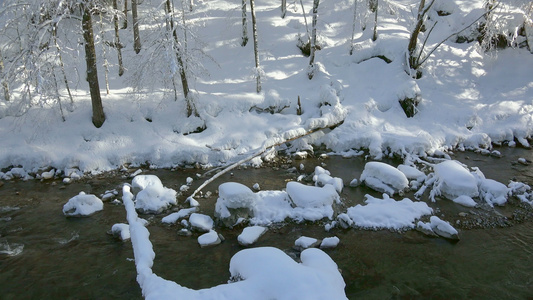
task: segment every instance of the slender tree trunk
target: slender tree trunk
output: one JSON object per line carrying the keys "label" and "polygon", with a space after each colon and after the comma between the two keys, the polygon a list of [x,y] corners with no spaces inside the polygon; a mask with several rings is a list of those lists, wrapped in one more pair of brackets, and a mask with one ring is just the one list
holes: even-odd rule
{"label": "slender tree trunk", "polygon": [[[102,45],[102,54],[104,62],[103,64],[104,68],[104,75],[105,81],[106,93],[108,96],[110,92],[109,83],[109,63],[108,63],[106,47],[105,43],[101,43]],[[103,37],[104,35],[103,22],[103,18],[102,14],[99,14],[100,18],[100,33]]]}
{"label": "slender tree trunk", "polygon": [[351,55],[353,54],[354,46],[354,42],[356,26],[357,12],[357,0],[354,0],[353,16],[352,31],[349,54]]}
{"label": "slender tree trunk", "polygon": [[304,17],[304,21],[306,29],[306,30],[308,41],[310,41],[310,36],[307,20],[305,10],[303,3],[303,0],[300,0],[301,7],[302,9],[302,13]]}
{"label": "slender tree trunk", "polygon": [[61,50],[59,45],[57,41],[56,30],[58,28],[54,28],[53,33],[53,38],[56,49],[58,56],[60,68],[63,76],[63,81],[67,90],[69,96],[70,102],[70,108],[66,108],[70,111],[73,111],[73,106],[74,102],[73,99],[69,85],[65,70],[64,64],[62,59]]}
{"label": "slender tree trunk", "polygon": [[417,21],[415,27],[411,33],[411,34],[408,46],[408,56],[409,68],[415,70],[418,68],[417,56],[416,52],[418,39],[418,36],[421,30],[423,24],[424,18],[423,12],[425,4],[425,0],[421,0],[420,3],[417,16]]}
{"label": "slender tree trunk", "polygon": [[371,0],[371,9],[374,13],[374,25],[373,32],[372,41],[376,41],[378,36],[377,32],[378,20],[378,14],[379,0]]}
{"label": "slender tree trunk", "polygon": [[128,26],[128,3],[127,1],[129,0],[123,0],[124,2],[124,9],[123,7],[124,18],[122,26],[122,29],[126,29]]}
{"label": "slender tree trunk", "polygon": [[2,87],[5,101],[10,101],[10,94],[9,87],[7,79],[7,77],[4,73],[4,65],[3,56],[1,50],[0,51],[0,79],[2,82]]}
{"label": "slender tree trunk", "polygon": [[314,71],[315,67],[314,62],[315,58],[316,46],[316,28],[317,24],[318,12],[319,0],[314,0],[313,5],[313,10],[312,29],[311,40],[310,51],[310,55],[309,70],[308,75],[309,79],[312,79],[314,75]]}
{"label": "slender tree trunk", "polygon": [[169,17],[169,21],[170,30],[172,31],[172,35],[174,39],[175,46],[176,56],[178,62],[179,70],[182,86],[184,97],[187,102],[187,117],[190,117],[193,113],[197,115],[196,111],[191,105],[189,101],[189,94],[190,90],[188,85],[188,81],[186,75],[186,69],[179,48],[179,39],[176,30],[173,18],[173,6],[170,0],[166,0],[166,6],[165,4],[166,11]]}
{"label": "slender tree trunk", "polygon": [[82,26],[85,43],[85,53],[87,68],[87,80],[89,84],[92,106],[92,121],[96,128],[100,128],[105,121],[105,116],[102,104],[98,79],[96,57],[94,41],[94,37],[92,23],[92,18],[90,10],[85,4],[83,7]]}
{"label": "slender tree trunk", "polygon": [[254,0],[250,0],[250,7],[252,19],[253,41],[254,39],[254,55],[256,71],[256,90],[258,94],[261,90],[261,75],[259,62],[258,51],[258,39],[257,35],[256,18],[254,6]]}
{"label": "slender tree trunk", "polygon": [[281,18],[284,18],[286,15],[286,0],[281,0]]}
{"label": "slender tree trunk", "polygon": [[115,39],[114,43],[117,50],[118,56],[118,62],[119,68],[118,75],[121,76],[124,74],[124,68],[122,59],[122,55],[121,48],[122,50],[122,45],[120,41],[119,30],[119,25],[117,11],[118,9],[117,0],[113,0],[113,6],[114,12],[113,19],[114,25]]}
{"label": "slender tree trunk", "polygon": [[242,33],[241,46],[243,47],[247,45],[248,39],[247,20],[246,4],[246,0],[242,0]]}
{"label": "slender tree trunk", "polygon": [[140,52],[141,48],[141,43],[139,31],[139,26],[137,6],[137,1],[139,0],[131,0],[132,14],[133,25],[134,45],[134,50],[137,54]]}
{"label": "slender tree trunk", "polygon": [[52,76],[54,77],[53,84],[54,82],[55,93],[59,107],[61,115],[62,121],[65,122],[66,120],[63,109],[61,100],[56,77],[55,72],[52,71]]}

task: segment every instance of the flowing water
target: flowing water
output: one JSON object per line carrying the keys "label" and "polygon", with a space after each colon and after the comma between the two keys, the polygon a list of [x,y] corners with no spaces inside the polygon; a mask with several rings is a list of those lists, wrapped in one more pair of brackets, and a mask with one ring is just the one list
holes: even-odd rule
{"label": "flowing water", "polygon": [[[459,229],[461,240],[455,243],[439,238],[430,238],[416,231],[399,232],[333,229],[330,233],[324,230],[323,223],[309,224],[288,224],[271,228],[254,246],[275,246],[294,256],[298,254],[292,247],[296,239],[302,235],[319,238],[336,235],[342,240],[337,248],[326,251],[338,265],[346,283],[346,295],[353,299],[533,299],[533,217],[531,208],[514,200],[503,207],[490,210],[464,208],[444,199],[429,205],[438,210],[438,215],[449,221]],[[61,180],[37,181],[7,181],[0,188],[0,299],[139,299],[143,297],[137,283],[131,243],[119,241],[107,233],[115,223],[126,223],[126,214],[123,205],[105,203],[104,210],[86,218],[65,218],[61,207],[72,197],[82,191],[98,195],[113,189],[120,191],[121,184],[132,181],[126,174],[117,171],[65,184]],[[243,247],[236,242],[242,228],[231,230],[216,228],[226,239],[222,244],[209,248],[200,248],[196,239],[198,233],[189,238],[176,235],[181,225],[163,225],[160,221],[165,214],[154,216],[144,215],[152,224],[148,226],[156,255],[153,271],[162,277],[194,289],[206,288],[225,283],[229,278],[229,259]],[[312,159],[257,169],[240,169],[224,175],[203,190],[214,193],[211,197],[199,199],[201,212],[212,216],[218,184],[232,180],[251,186],[258,182],[263,190],[282,189],[288,180],[295,180],[299,171],[288,172],[287,167],[305,164],[305,174],[310,174],[316,165],[324,163],[333,176],[340,177],[347,183],[360,176],[365,163],[364,157],[349,158],[331,157],[324,160]],[[533,169],[516,163],[518,156],[533,160],[532,150],[502,148],[502,159],[470,152],[458,153],[453,157],[471,166],[478,166],[487,177],[505,183],[513,179],[533,185]],[[192,169],[176,170],[150,170],[143,173],[158,175],[165,186],[178,190],[187,179],[205,171]],[[349,207],[362,202],[365,194],[379,195],[363,187],[353,188],[346,187],[341,195]],[[196,179],[191,189],[202,183],[204,179]],[[458,212],[467,212],[467,218],[459,217]],[[179,197],[179,206],[183,205],[184,197]],[[405,196],[413,199],[412,193]]]}

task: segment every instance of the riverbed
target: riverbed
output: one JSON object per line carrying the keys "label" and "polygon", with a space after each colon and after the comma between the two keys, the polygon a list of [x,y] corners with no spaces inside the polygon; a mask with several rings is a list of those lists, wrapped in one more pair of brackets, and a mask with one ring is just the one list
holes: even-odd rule
{"label": "riverbed", "polygon": [[[427,236],[415,230],[396,232],[386,230],[334,229],[327,233],[323,225],[327,222],[275,224],[253,247],[274,246],[297,258],[298,252],[293,249],[294,241],[302,235],[317,238],[336,236],[342,241],[336,249],[325,250],[339,266],[346,284],[346,294],[351,299],[429,299],[525,299],[533,297],[533,210],[530,205],[513,198],[503,207],[489,208],[469,208],[441,199],[434,203],[423,197],[439,216],[458,228],[461,240],[457,242]],[[107,233],[113,224],[127,222],[123,205],[106,202],[103,210],[87,218],[66,218],[62,212],[63,204],[82,191],[99,196],[107,191],[119,191],[125,182],[131,183],[131,174],[136,168],[90,176],[66,184],[59,178],[51,180],[5,181],[0,188],[0,274],[0,299],[142,299],[142,293],[137,283],[131,243],[120,241]],[[158,215],[145,215],[156,255],[153,271],[164,278],[194,289],[208,288],[229,281],[229,258],[244,248],[236,241],[243,228],[226,229],[216,228],[226,240],[218,246],[200,249],[195,234],[190,237],[178,236],[179,225],[164,225],[160,220],[169,213]],[[301,160],[282,160],[261,168],[240,168],[222,176],[203,190],[212,194],[208,197],[198,197],[201,213],[213,215],[217,186],[223,182],[234,181],[250,186],[258,182],[262,190],[279,190],[285,187],[286,182],[311,173],[316,165],[321,165],[347,184],[360,175],[366,162],[365,155],[349,158],[334,156]],[[520,157],[533,161],[533,152],[527,149],[502,147],[497,149],[503,155],[499,157],[470,152],[457,152],[451,156],[471,167],[479,167],[486,177],[507,184],[511,179],[533,185],[533,169],[517,162]],[[189,177],[194,179],[189,194],[207,178],[199,178],[206,170],[186,168],[173,170],[164,169],[144,170],[142,174],[156,174],[165,186],[179,190]],[[380,195],[364,186],[353,188],[346,186],[341,194],[345,207],[363,203],[365,194]],[[178,199],[178,207],[187,207],[185,191]],[[394,165],[401,162],[391,159],[385,161]],[[412,192],[403,196],[414,200]]]}

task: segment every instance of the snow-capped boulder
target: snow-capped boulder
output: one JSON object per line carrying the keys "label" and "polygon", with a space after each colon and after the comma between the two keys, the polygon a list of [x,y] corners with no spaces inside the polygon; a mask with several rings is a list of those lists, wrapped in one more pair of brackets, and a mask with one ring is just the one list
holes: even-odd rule
{"label": "snow-capped boulder", "polygon": [[219,185],[219,197],[215,205],[215,218],[223,225],[227,227],[231,227],[235,225],[239,219],[248,219],[253,217],[253,210],[256,204],[257,196],[251,189],[244,185],[234,182],[229,182]]}
{"label": "snow-capped boulder", "polygon": [[341,194],[344,184],[341,178],[335,177],[330,176],[330,172],[319,166],[316,166],[313,178],[313,182],[314,181],[316,186],[321,187],[325,186],[327,184],[334,186],[337,192]]}
{"label": "snow-capped boulder", "polygon": [[238,241],[240,245],[244,246],[248,246],[253,244],[267,231],[267,227],[257,226],[249,226],[251,227],[246,227],[238,237]]}
{"label": "snow-capped boulder", "polygon": [[415,202],[406,198],[400,201],[397,201],[391,198],[386,194],[383,194],[383,199],[375,198],[369,195],[366,195],[365,205],[358,205],[348,208],[347,214],[353,222],[353,226],[372,229],[381,229],[385,228],[398,230],[404,228],[415,228],[414,221],[422,216],[432,214],[433,210],[424,202],[417,201]]}
{"label": "snow-capped boulder", "polygon": [[212,229],[214,225],[214,221],[212,220],[210,216],[202,214],[196,213],[192,213],[189,218],[189,222],[192,228],[198,231],[208,232]]}
{"label": "snow-capped boulder", "polygon": [[98,211],[103,210],[103,201],[94,195],[90,194],[85,194],[84,192],[80,192],[78,195],[70,199],[63,207],[63,211],[64,215],[69,216],[88,216]]}
{"label": "snow-capped boulder", "polygon": [[507,201],[508,196],[510,193],[510,189],[503,184],[494,180],[490,179],[482,179],[479,184],[480,198],[486,201],[485,202],[491,206],[496,205],[504,205]]}
{"label": "snow-capped boulder", "polygon": [[316,207],[331,206],[335,200],[337,203],[340,199],[338,194],[334,186],[328,184],[322,187],[309,186],[296,182],[288,182],[286,186],[286,191],[288,195],[294,204],[298,207],[305,208],[312,207]]}
{"label": "snow-capped boulder", "polygon": [[121,223],[117,223],[112,226],[111,231],[110,233],[114,236],[118,238],[123,241],[130,239],[130,234],[129,225],[127,224]]}
{"label": "snow-capped boulder", "polygon": [[221,243],[221,240],[217,232],[213,230],[211,230],[208,232],[203,234],[198,237],[198,242],[202,248],[217,245]]}
{"label": "snow-capped boulder", "polygon": [[327,237],[323,239],[320,245],[320,248],[323,249],[328,249],[337,247],[340,242],[340,240],[338,237],[334,236],[335,237]]}
{"label": "snow-capped boulder", "polygon": [[409,184],[407,177],[400,170],[385,163],[379,162],[368,162],[365,166],[360,178],[360,181],[370,188],[380,192],[386,193],[391,196],[394,194],[404,190],[408,188]]}
{"label": "snow-capped boulder", "polygon": [[448,160],[435,165],[434,168],[436,179],[433,189],[430,194],[430,198],[434,199],[434,196],[439,196],[441,195],[452,200],[462,195],[468,196],[472,198],[479,196],[479,192],[476,178],[464,167],[458,162],[452,160]]}
{"label": "snow-capped boulder", "polygon": [[294,244],[294,248],[299,251],[301,251],[308,248],[315,248],[319,246],[321,242],[321,241],[315,238],[307,237],[305,236],[301,236],[296,240]]}
{"label": "snow-capped boulder", "polygon": [[133,178],[132,183],[134,190],[139,190],[135,199],[135,208],[142,213],[153,213],[157,214],[160,213],[171,206],[176,204],[176,198],[177,192],[172,189],[164,187],[162,183],[158,177],[154,175],[138,175]]}

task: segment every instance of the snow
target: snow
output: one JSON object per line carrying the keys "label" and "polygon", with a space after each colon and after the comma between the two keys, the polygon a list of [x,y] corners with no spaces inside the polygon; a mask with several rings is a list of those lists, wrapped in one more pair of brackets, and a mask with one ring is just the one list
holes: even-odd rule
{"label": "snow", "polygon": [[454,202],[467,207],[475,207],[477,204],[472,198],[466,195],[461,195],[453,199],[453,203]]}
{"label": "snow", "polygon": [[111,229],[111,233],[115,236],[119,237],[120,239],[124,241],[130,239],[131,235],[130,234],[129,226],[128,224],[118,223],[116,224],[114,224]]}
{"label": "snow", "polygon": [[365,205],[358,205],[348,208],[347,214],[353,222],[353,226],[372,229],[381,229],[385,228],[398,230],[406,228],[414,228],[414,222],[418,219],[425,215],[431,215],[433,211],[425,202],[413,201],[407,198],[399,201],[390,198],[387,194],[383,194],[383,199],[379,199],[368,195],[365,196]]}
{"label": "snow", "polygon": [[302,249],[306,249],[312,247],[318,243],[319,241],[315,238],[308,237],[304,236],[300,236],[294,243],[295,247]]}
{"label": "snow", "polygon": [[258,226],[251,226],[243,229],[242,233],[237,238],[240,245],[244,246],[248,246],[253,244],[268,230],[266,227]]}
{"label": "snow", "polygon": [[184,218],[197,211],[197,207],[193,207],[185,209],[181,209],[177,212],[172,213],[162,218],[162,223],[173,224],[177,222],[180,219]]}
{"label": "snow", "polygon": [[67,216],[88,216],[98,211],[103,210],[104,206],[102,201],[94,195],[90,194],[85,194],[84,192],[80,192],[78,195],[71,198],[68,201],[63,207],[63,213]]}
{"label": "snow", "polygon": [[202,214],[196,213],[192,213],[189,218],[189,222],[192,227],[199,230],[204,231],[211,231],[214,225],[214,221],[213,220],[210,216]]}
{"label": "snow", "polygon": [[434,168],[436,178],[435,186],[431,192],[431,197],[437,196],[441,195],[449,199],[454,199],[463,195],[470,197],[479,197],[479,191],[476,178],[464,167],[459,162],[451,160],[448,160],[435,165]]}
{"label": "snow", "polygon": [[154,175],[138,175],[133,178],[132,183],[134,190],[140,189],[135,198],[135,208],[144,213],[160,213],[171,206],[176,204],[176,198],[177,192],[172,189],[164,187],[162,183],[158,177]]}
{"label": "snow", "polygon": [[436,216],[430,216],[430,223],[426,223],[419,221],[417,225],[420,229],[421,228],[427,232],[433,233],[446,238],[455,240],[459,240],[458,234],[459,234],[457,230],[447,222],[442,220]]}
{"label": "snow", "polygon": [[[194,63],[206,70],[193,73],[191,87],[199,116],[186,118],[186,104],[181,93],[176,101],[172,92],[163,84],[170,76],[163,67],[176,66],[163,59],[148,67],[142,77],[154,83],[147,86],[134,85],[144,59],[151,54],[146,47],[139,56],[132,53],[131,41],[125,39],[124,57],[128,70],[122,78],[110,73],[110,94],[102,94],[107,121],[98,129],[92,125],[89,91],[85,83],[72,85],[75,96],[73,110],[64,109],[65,121],[60,119],[57,103],[22,103],[20,94],[23,86],[12,86],[13,98],[10,103],[0,97],[0,180],[64,177],[63,182],[68,183],[86,174],[97,174],[104,171],[138,169],[131,175],[133,191],[125,184],[123,192],[139,282],[147,299],[179,298],[184,299],[344,299],[344,282],[334,262],[319,249],[303,250],[300,264],[276,248],[260,248],[244,250],[235,255],[230,264],[231,276],[244,280],[196,292],[159,277],[150,270],[155,257],[144,222],[136,213],[160,213],[176,204],[176,191],[166,188],[155,175],[142,175],[141,165],[148,164],[152,168],[187,166],[208,167],[224,165],[245,155],[323,127],[338,126],[292,141],[288,152],[308,155],[314,147],[321,145],[344,157],[363,155],[367,149],[370,159],[379,160],[386,156],[421,157],[432,155],[448,158],[447,150],[478,150],[491,153],[492,143],[529,146],[528,140],[533,134],[533,56],[525,49],[508,49],[487,53],[476,43],[456,43],[451,39],[442,43],[422,67],[423,76],[417,80],[405,73],[405,52],[417,0],[395,2],[392,10],[380,10],[377,41],[371,42],[369,30],[357,30],[353,46],[346,40],[351,33],[352,1],[344,0],[321,3],[318,30],[322,50],[317,52],[315,77],[310,81],[306,74],[308,60],[296,47],[296,37],[304,28],[301,10],[297,4],[284,19],[279,18],[279,1],[267,0],[257,5],[261,70],[263,91],[256,94],[252,48],[238,46],[240,10],[223,0],[194,2],[195,9],[187,15],[189,26],[202,41],[189,40],[188,47],[206,55]],[[289,181],[285,191],[253,191],[241,184],[228,182],[220,186],[216,210],[223,217],[236,207],[251,210],[250,224],[266,226],[287,220],[304,221],[331,220],[328,228],[351,226],[374,229],[387,228],[394,229],[413,228],[417,219],[434,212],[426,203],[408,199],[396,200],[389,196],[409,187],[431,188],[430,197],[443,196],[465,206],[475,206],[477,198],[489,205],[503,205],[511,193],[526,203],[533,203],[531,189],[518,183],[504,185],[470,171],[455,161],[447,160],[433,166],[435,172],[427,176],[407,163],[396,168],[377,161],[367,163],[359,181],[385,194],[380,199],[367,195],[364,203],[349,208],[334,219],[333,203],[341,203],[342,180],[323,168],[315,168],[315,187]],[[483,1],[438,1],[436,8],[453,13],[445,18],[432,14],[431,19],[439,21],[427,41],[427,50],[480,16],[483,10]],[[197,242],[205,246],[218,239],[210,217],[186,209],[163,218],[163,223],[173,223],[189,215],[191,225],[208,232]],[[68,201],[63,208],[65,215],[89,215],[103,208],[103,202],[95,196],[81,193]],[[65,48],[66,71],[70,81],[76,82],[85,69],[82,51],[73,45]],[[418,96],[421,100],[414,118],[406,118],[398,102],[402,98]],[[142,25],[143,40],[157,39],[156,24]],[[427,226],[454,233],[443,221],[433,216]],[[258,165],[274,156],[277,149],[254,159],[250,164]],[[179,189],[185,192],[193,182],[191,177]],[[78,41],[80,37],[72,34],[59,40]],[[142,9],[148,9],[155,2],[146,0]],[[297,98],[301,100],[302,114],[297,113]],[[189,204],[194,207],[201,205],[191,197]],[[385,56],[392,61],[388,64],[377,56]],[[206,126],[202,132],[192,132],[199,126]],[[0,34],[0,44],[6,45],[5,37]],[[521,164],[530,164],[525,158],[519,158]],[[360,182],[353,180],[349,186],[355,186]]]}
{"label": "snow", "polygon": [[382,162],[367,162],[365,166],[360,178],[360,181],[365,183],[369,187],[378,191],[386,193],[392,196],[394,194],[407,188],[409,184],[407,177],[400,170]]}
{"label": "snow", "polygon": [[206,233],[203,234],[198,237],[198,243],[199,243],[201,247],[206,247],[215,245],[220,243],[221,241],[217,232],[216,231],[211,229]]}
{"label": "snow", "polygon": [[[219,285],[208,289],[196,290],[190,289],[156,275],[152,270],[155,254],[149,238],[149,232],[139,218],[135,210],[129,186],[123,185],[123,201],[126,208],[137,272],[137,279],[145,299],[218,299],[222,300],[267,299],[294,299],[298,298],[313,299],[347,299],[344,292],[345,284],[336,264],[326,253],[318,249],[305,249],[300,255],[301,264],[296,262],[281,250],[270,247],[261,247],[242,250],[231,257],[229,269],[233,282]],[[211,241],[217,233],[212,230],[207,235],[205,239]]]}
{"label": "snow", "polygon": [[[201,42],[190,41],[190,48],[206,54],[204,58],[193,58],[206,69],[194,74],[191,85],[200,117],[184,118],[186,108],[181,94],[175,102],[173,93],[162,87],[169,61],[159,60],[152,66],[156,69],[143,75],[154,84],[137,88],[143,92],[134,95],[132,85],[140,71],[137,67],[146,56],[135,55],[130,40],[124,40],[124,60],[128,69],[123,77],[116,76],[112,68],[117,65],[115,57],[108,57],[111,66],[109,95],[102,93],[106,121],[101,128],[95,129],[90,119],[91,103],[86,83],[73,85],[74,111],[64,110],[65,122],[59,116],[57,104],[32,106],[21,118],[17,113],[18,93],[14,92],[12,104],[0,99],[0,141],[0,169],[12,168],[0,175],[3,179],[21,176],[19,168],[25,171],[22,178],[28,179],[40,168],[50,167],[59,171],[74,169],[81,173],[98,172],[148,163],[158,167],[173,167],[186,164],[208,166],[220,165],[254,149],[289,138],[318,127],[345,121],[333,130],[316,134],[299,142],[305,152],[309,144],[322,144],[336,153],[357,153],[358,149],[368,149],[372,158],[381,159],[385,153],[424,155],[455,148],[491,148],[490,142],[526,143],[533,132],[533,108],[531,83],[533,58],[527,49],[508,49],[485,53],[477,43],[454,43],[453,38],[445,42],[429,58],[422,68],[423,77],[416,81],[405,73],[405,51],[417,1],[410,0],[394,4],[394,15],[383,9],[379,15],[378,39],[372,43],[369,30],[356,30],[352,56],[348,54],[352,15],[352,1],[320,3],[320,19],[317,30],[322,50],[317,52],[316,62],[320,65],[313,80],[306,79],[308,60],[296,47],[296,37],[304,28],[301,10],[298,5],[283,19],[279,18],[278,1],[271,0],[258,4],[260,61],[263,72],[262,92],[255,94],[252,46],[239,47],[240,27],[234,26],[241,13],[225,1],[195,2],[195,9],[186,16]],[[438,22],[427,42],[428,49],[481,15],[483,8],[482,2],[457,0],[437,3],[439,9],[453,10],[450,16],[431,15]],[[67,76],[76,78],[85,71],[84,60],[77,59],[80,49],[64,47]],[[399,97],[417,95],[422,99],[416,116],[407,120],[398,103]],[[261,113],[250,108],[290,105],[279,113]],[[158,35],[151,31],[159,26],[142,26],[141,35],[148,43]],[[207,127],[203,132],[183,135],[199,124]],[[303,114],[296,115],[297,97],[301,99]],[[387,56],[393,62],[385,63],[377,55]],[[77,40],[80,36],[67,36],[65,40]],[[142,9],[150,7],[150,0]]]}
{"label": "snow", "polygon": [[340,240],[338,237],[334,236],[335,237],[327,237],[323,239],[320,245],[320,248],[323,249],[333,248],[337,247],[340,242]]}
{"label": "snow", "polygon": [[326,206],[331,206],[335,201],[339,201],[339,196],[335,187],[329,184],[322,187],[307,186],[298,182],[288,182],[286,186],[286,190],[288,195],[293,203],[298,207],[303,208],[318,208]]}

